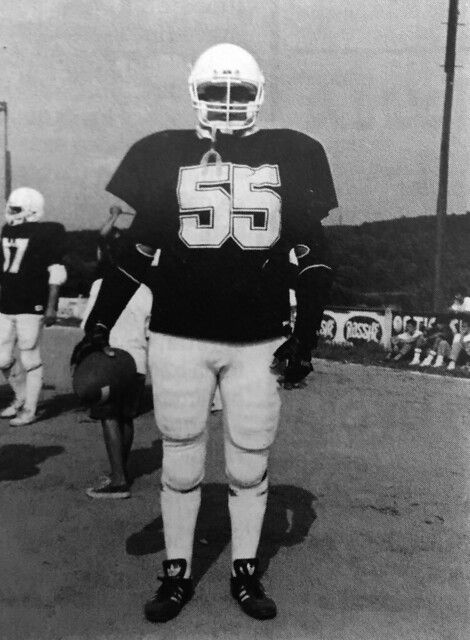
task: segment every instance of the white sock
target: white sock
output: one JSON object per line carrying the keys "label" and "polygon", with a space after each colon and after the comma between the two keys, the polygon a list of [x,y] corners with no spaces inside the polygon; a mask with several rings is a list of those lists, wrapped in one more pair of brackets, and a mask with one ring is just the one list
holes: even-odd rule
{"label": "white sock", "polygon": [[36,412],[37,406],[42,388],[43,382],[43,367],[42,365],[26,372],[26,378],[25,399],[24,410],[31,411],[34,415]]}
{"label": "white sock", "polygon": [[232,544],[232,561],[239,559],[248,559],[256,557],[266,508],[268,491],[268,482],[266,477],[260,484],[252,488],[241,488],[230,485],[228,503],[231,522]]}
{"label": "white sock", "polygon": [[441,367],[444,363],[444,359],[443,355],[437,355],[434,365],[434,367]]}
{"label": "white sock", "polygon": [[194,533],[201,500],[201,491],[200,487],[188,492],[179,492],[172,489],[163,485],[161,493],[161,506],[167,559],[185,559],[187,563],[185,578],[190,577],[193,551]]}

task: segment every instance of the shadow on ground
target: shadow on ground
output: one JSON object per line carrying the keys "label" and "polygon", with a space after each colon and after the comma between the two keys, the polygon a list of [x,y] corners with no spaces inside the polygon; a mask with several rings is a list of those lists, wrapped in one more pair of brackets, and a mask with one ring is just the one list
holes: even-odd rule
{"label": "shadow on ground", "polygon": [[53,396],[49,399],[42,402],[38,410],[38,417],[36,422],[41,422],[46,421],[72,411],[76,411],[85,410],[80,403],[80,401],[74,393],[68,393],[64,394],[58,394]]}
{"label": "shadow on ground", "polygon": [[66,450],[60,446],[36,446],[28,444],[9,444],[0,447],[0,481],[17,480],[22,480],[39,474],[40,470],[39,465],[50,457],[62,454]]}
{"label": "shadow on ground", "polygon": [[[281,547],[290,547],[303,542],[316,518],[316,513],[312,505],[318,499],[307,490],[290,485],[273,485],[270,490],[259,550],[261,574],[266,571],[270,561],[278,552]],[[227,501],[227,485],[218,483],[209,483],[202,487],[202,501],[196,528],[193,565],[193,576],[196,584],[200,581],[230,542],[230,522]],[[161,552],[164,548],[163,525],[161,515],[141,530],[129,536],[126,542],[126,550],[129,555],[141,556]]]}

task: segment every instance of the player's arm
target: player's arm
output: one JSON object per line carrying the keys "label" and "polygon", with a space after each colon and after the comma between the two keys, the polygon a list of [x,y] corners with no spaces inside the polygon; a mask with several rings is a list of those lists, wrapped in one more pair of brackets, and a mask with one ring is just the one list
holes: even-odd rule
{"label": "player's arm", "polygon": [[56,231],[51,238],[49,238],[51,254],[50,263],[47,268],[49,273],[48,282],[48,297],[44,317],[44,323],[46,327],[51,326],[56,322],[59,297],[61,286],[67,281],[67,272],[64,264],[65,242],[65,228],[61,225],[56,225]]}
{"label": "player's arm", "polygon": [[310,140],[307,165],[309,169],[307,183],[305,207],[297,222],[295,250],[299,266],[296,285],[297,307],[297,317],[293,335],[307,351],[315,348],[324,310],[328,302],[333,278],[333,271],[330,253],[321,223],[338,204],[336,193],[328,160],[323,146],[317,141]]}
{"label": "player's arm", "polygon": [[[107,266],[97,300],[85,324],[85,338],[76,346],[72,355],[72,364],[76,364],[92,351],[107,349],[110,331],[142,281],[152,261],[152,249],[140,251],[137,244],[142,237],[145,244],[149,230],[141,225],[141,214],[137,213],[127,235],[126,245],[120,253],[117,264]],[[130,148],[116,170],[106,188],[109,193],[134,211],[139,212],[144,208],[142,199],[146,186],[141,177],[142,167],[146,166],[146,156],[141,152],[142,144],[138,142]],[[111,219],[117,211],[111,210]]]}
{"label": "player's arm", "polygon": [[105,272],[102,285],[97,299],[85,325],[85,331],[89,331],[93,325],[100,324],[106,327],[110,330],[114,325],[123,310],[140,285],[146,278],[147,271],[152,261],[154,250],[149,247],[143,247],[132,239],[128,239],[124,250],[120,252],[119,263],[115,265],[109,265]]}
{"label": "player's arm", "polygon": [[47,327],[52,326],[56,322],[57,316],[57,311],[59,296],[60,289],[60,285],[50,284],[49,283],[49,287],[47,304],[44,316],[44,325]]}
{"label": "player's arm", "polygon": [[109,345],[109,333],[124,309],[140,285],[146,278],[146,274],[151,264],[155,252],[152,248],[137,243],[130,237],[120,253],[119,264],[111,264],[106,268],[100,290],[95,303],[84,325],[85,336],[81,342],[76,346],[72,355],[72,364],[77,364],[91,352],[104,349],[111,356],[112,352],[107,349]]}
{"label": "player's arm", "polygon": [[105,239],[114,227],[119,217],[122,213],[121,207],[117,205],[111,205],[109,212],[109,217],[102,226],[99,231],[99,236]]}
{"label": "player's arm", "polygon": [[311,351],[317,347],[318,336],[324,311],[330,299],[330,294],[334,276],[334,271],[326,240],[320,223],[318,222],[312,238],[308,244],[300,244],[295,247],[295,251],[298,262],[298,270],[295,288],[297,303],[297,314],[293,334],[305,347]]}
{"label": "player's arm", "polygon": [[275,353],[275,365],[282,370],[284,386],[288,388],[300,386],[305,377],[312,371],[311,358],[312,352],[317,345],[319,331],[324,310],[329,301],[330,292],[333,281],[333,270],[322,228],[319,220],[313,226],[313,233],[301,244],[296,245],[294,249],[298,264],[295,289],[297,303],[296,318],[292,334],[288,339]]}
{"label": "player's arm", "polygon": [[[284,372],[284,386],[292,387],[299,386],[312,369],[311,360],[312,350],[316,347],[318,334],[325,306],[328,302],[333,278],[333,271],[322,227],[321,220],[328,216],[330,210],[338,206],[334,184],[327,156],[321,144],[302,135],[303,165],[298,167],[300,180],[304,187],[303,195],[299,201],[300,205],[293,222],[292,237],[298,264],[297,279],[295,285],[297,304],[296,320],[292,335],[275,353],[276,362],[283,361],[286,365]],[[301,173],[304,167],[307,173]]]}
{"label": "player's arm", "polygon": [[[156,249],[141,243],[142,238],[145,243],[152,230],[145,215],[134,213],[137,207],[131,206],[132,212],[123,210],[120,202],[126,202],[120,193],[114,198],[119,197],[120,203],[110,207],[110,218],[100,230],[100,238],[108,236],[115,222],[120,215],[133,215],[134,219],[131,226],[119,240],[117,251],[113,252],[113,260],[107,261],[103,277],[103,281],[96,300],[84,326],[86,333],[90,333],[96,326],[102,327],[109,333],[124,309],[142,282],[145,281],[148,270],[152,263]],[[118,191],[117,187],[113,186],[118,178],[114,177],[110,183],[112,193]],[[119,189],[123,189],[123,180],[121,177],[118,181]],[[115,176],[122,170],[122,163]],[[127,200],[134,200],[131,196],[127,196]]]}

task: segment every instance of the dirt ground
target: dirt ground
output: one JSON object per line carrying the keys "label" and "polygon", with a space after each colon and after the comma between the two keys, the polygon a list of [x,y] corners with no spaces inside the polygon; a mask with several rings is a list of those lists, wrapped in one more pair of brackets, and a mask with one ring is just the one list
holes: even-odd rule
{"label": "dirt ground", "polygon": [[220,414],[210,418],[211,440],[195,553],[196,596],[176,620],[156,627],[143,620],[142,605],[158,585],[157,576],[164,553],[158,502],[161,445],[150,410],[137,420],[135,449],[132,457],[133,499],[113,502],[92,502],[83,492],[107,467],[98,423],[91,422],[68,391],[45,390],[42,421],[21,429],[10,428],[5,420],[0,425],[0,639],[5,640],[149,640],[210,639],[225,640],[456,640],[470,637],[468,516],[469,458],[469,381],[318,360],[307,388],[285,393],[281,429],[271,459],[271,489],[261,548],[265,585],[278,604],[278,618],[260,623],[244,616],[228,593],[229,528],[221,451]]}

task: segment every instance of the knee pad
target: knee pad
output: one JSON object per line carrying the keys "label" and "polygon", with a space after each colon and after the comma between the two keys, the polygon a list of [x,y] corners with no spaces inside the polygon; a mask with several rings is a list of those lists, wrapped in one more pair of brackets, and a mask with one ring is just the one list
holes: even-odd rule
{"label": "knee pad", "polygon": [[254,498],[258,498],[261,496],[265,496],[268,492],[268,484],[269,486],[267,470],[260,482],[256,485],[248,487],[241,487],[236,485],[232,483],[229,484],[229,498],[235,498],[240,497],[244,499]]}
{"label": "knee pad", "polygon": [[267,477],[267,469],[269,450],[265,449],[255,451],[241,449],[230,443],[226,448],[226,475],[231,488],[239,488],[244,489],[258,487]]}
{"label": "knee pad", "polygon": [[14,349],[15,343],[14,341],[6,340],[0,345],[0,369],[7,372],[15,363]]}
{"label": "knee pad", "polygon": [[4,352],[3,354],[1,349],[0,352],[0,370],[7,375],[15,363],[15,359],[12,359],[11,355],[12,354]]}
{"label": "knee pad", "polygon": [[177,440],[163,439],[163,446],[162,474],[161,478],[162,486],[182,493],[191,491],[197,488],[201,483],[204,477],[205,460],[207,435],[204,433],[190,440]]}
{"label": "knee pad", "polygon": [[38,347],[32,349],[20,349],[20,358],[24,369],[28,372],[38,368],[42,366],[42,361],[40,351]]}

